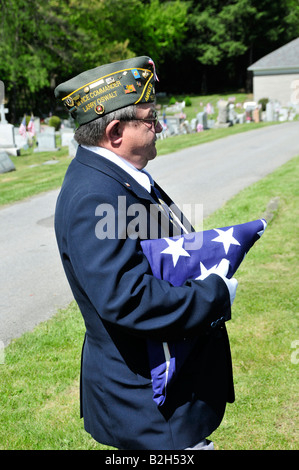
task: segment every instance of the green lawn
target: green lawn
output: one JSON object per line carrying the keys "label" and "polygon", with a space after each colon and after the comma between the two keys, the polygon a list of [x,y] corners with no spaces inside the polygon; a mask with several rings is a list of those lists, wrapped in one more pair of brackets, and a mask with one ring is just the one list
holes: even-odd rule
{"label": "green lawn", "polygon": [[[298,239],[299,219],[298,215],[299,197],[298,190],[299,156],[286,164],[264,179],[241,192],[204,222],[204,229],[240,223],[262,217],[273,197],[279,197],[279,204],[270,221],[263,237],[255,244],[236,274],[239,284],[236,299],[233,306],[232,319],[228,324],[234,367],[236,402],[229,405],[222,424],[212,436],[217,449],[246,449],[289,450],[298,448],[298,363],[293,345],[299,340],[298,323]],[[75,304],[71,304],[67,309],[59,311],[56,316],[14,341],[6,348],[3,362],[0,366],[0,449],[109,449],[97,443],[85,433],[82,422],[79,418],[79,399],[78,395],[80,356],[84,332],[83,321]]]}

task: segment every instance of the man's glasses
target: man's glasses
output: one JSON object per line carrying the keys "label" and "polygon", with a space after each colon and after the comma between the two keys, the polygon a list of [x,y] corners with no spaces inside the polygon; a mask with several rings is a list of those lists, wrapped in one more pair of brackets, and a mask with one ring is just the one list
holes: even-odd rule
{"label": "man's glasses", "polygon": [[156,111],[153,112],[153,117],[151,118],[141,118],[127,119],[129,120],[136,121],[149,122],[154,123],[154,128],[156,128],[159,122],[159,120],[158,115]]}

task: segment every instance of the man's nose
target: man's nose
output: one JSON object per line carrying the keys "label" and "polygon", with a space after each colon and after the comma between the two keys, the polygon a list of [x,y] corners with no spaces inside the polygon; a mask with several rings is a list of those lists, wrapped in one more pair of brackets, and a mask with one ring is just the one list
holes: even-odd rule
{"label": "man's nose", "polygon": [[155,128],[155,132],[157,133],[161,133],[163,129],[162,125],[161,125],[160,121],[158,121],[156,126]]}

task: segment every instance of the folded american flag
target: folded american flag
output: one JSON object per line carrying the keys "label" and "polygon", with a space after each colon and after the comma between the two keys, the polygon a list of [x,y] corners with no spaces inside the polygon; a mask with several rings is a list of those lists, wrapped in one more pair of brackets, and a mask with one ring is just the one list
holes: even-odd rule
{"label": "folded american flag", "polygon": [[[180,286],[188,279],[195,279],[203,275],[205,276],[217,266],[224,257],[230,263],[227,277],[231,278],[234,274],[243,260],[246,254],[263,233],[267,225],[265,219],[261,219],[247,223],[199,232],[195,232],[175,237],[141,241],[142,249],[150,264],[154,276],[160,279],[166,280],[175,286]],[[167,390],[173,382],[183,364],[187,359],[195,340],[187,340],[163,343],[151,340],[147,342],[153,389],[153,398],[158,406],[162,406],[166,400]]]}

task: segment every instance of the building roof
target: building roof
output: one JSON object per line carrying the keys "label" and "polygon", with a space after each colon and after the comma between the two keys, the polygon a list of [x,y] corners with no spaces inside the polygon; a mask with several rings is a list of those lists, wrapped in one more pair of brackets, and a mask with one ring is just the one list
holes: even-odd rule
{"label": "building roof", "polygon": [[292,72],[299,71],[299,37],[263,57],[251,65],[247,70],[257,72],[268,71],[287,71]]}

